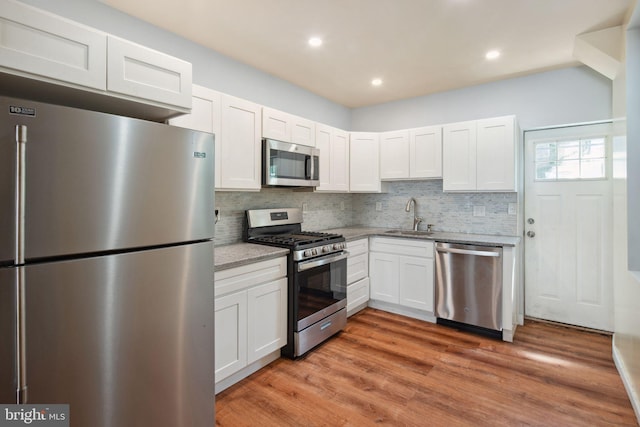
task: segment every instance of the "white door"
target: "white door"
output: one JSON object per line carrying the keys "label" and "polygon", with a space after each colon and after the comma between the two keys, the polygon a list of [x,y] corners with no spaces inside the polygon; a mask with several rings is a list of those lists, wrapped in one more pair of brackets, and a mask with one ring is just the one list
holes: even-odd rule
{"label": "white door", "polygon": [[613,331],[612,288],[612,199],[610,133],[609,125],[590,125],[525,132],[525,312],[527,316],[608,331]]}

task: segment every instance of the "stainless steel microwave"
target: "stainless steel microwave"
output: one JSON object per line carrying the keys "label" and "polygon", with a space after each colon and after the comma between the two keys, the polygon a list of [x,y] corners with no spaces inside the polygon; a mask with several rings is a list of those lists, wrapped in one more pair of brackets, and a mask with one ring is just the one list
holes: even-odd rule
{"label": "stainless steel microwave", "polygon": [[311,187],[319,185],[319,150],[312,147],[269,139],[263,139],[263,175],[262,184],[265,186],[280,186]]}

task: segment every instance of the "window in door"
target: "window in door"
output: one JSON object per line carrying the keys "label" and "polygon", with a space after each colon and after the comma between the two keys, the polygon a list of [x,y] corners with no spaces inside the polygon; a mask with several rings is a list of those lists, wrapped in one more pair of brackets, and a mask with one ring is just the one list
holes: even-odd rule
{"label": "window in door", "polygon": [[606,137],[594,137],[589,138],[537,142],[534,147],[535,153],[535,181],[541,181],[595,180],[607,178],[606,155]]}

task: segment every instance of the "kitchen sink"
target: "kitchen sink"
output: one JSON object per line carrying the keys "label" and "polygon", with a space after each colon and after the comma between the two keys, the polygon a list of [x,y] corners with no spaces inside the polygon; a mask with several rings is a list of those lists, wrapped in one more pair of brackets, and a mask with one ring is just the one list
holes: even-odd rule
{"label": "kitchen sink", "polygon": [[433,232],[432,231],[420,230],[389,230],[384,233],[393,234],[405,235],[414,236],[429,236],[433,234]]}

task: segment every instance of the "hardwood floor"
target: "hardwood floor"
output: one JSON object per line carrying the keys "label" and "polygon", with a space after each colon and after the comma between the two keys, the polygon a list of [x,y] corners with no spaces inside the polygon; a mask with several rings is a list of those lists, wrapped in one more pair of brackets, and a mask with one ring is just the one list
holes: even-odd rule
{"label": "hardwood floor", "polygon": [[400,426],[447,426],[468,425],[513,426],[520,425],[543,426],[636,426],[637,420],[611,357],[611,337],[538,322],[529,322],[517,330],[514,343],[508,343],[368,308],[349,319],[346,329],[303,358],[295,361],[281,359],[218,395],[216,399],[216,426],[363,426],[377,424]]}

